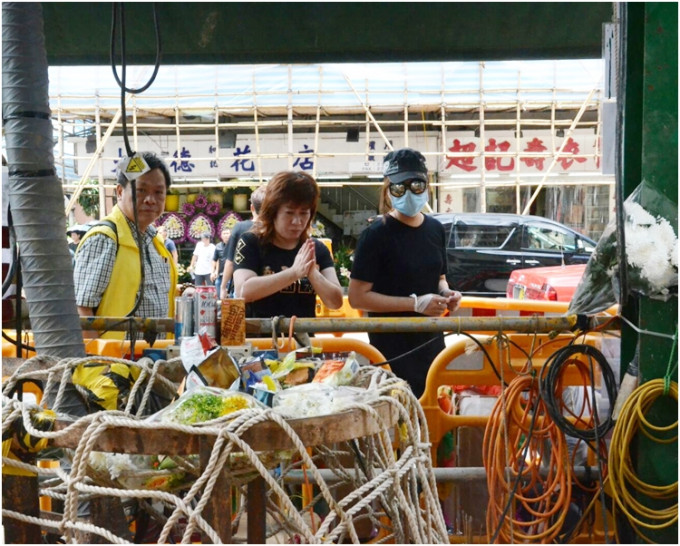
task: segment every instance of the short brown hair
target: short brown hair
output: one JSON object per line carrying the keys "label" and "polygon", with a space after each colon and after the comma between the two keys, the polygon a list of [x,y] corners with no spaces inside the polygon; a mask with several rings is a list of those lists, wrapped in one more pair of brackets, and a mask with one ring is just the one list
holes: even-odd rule
{"label": "short brown hair", "polygon": [[303,206],[310,208],[310,219],[301,236],[303,241],[309,238],[310,226],[316,214],[320,192],[318,185],[312,176],[302,171],[295,172],[291,171],[283,171],[274,175],[266,187],[266,192],[258,218],[256,231],[264,242],[271,242],[274,237],[274,221],[279,210],[282,206],[289,203],[295,206]]}

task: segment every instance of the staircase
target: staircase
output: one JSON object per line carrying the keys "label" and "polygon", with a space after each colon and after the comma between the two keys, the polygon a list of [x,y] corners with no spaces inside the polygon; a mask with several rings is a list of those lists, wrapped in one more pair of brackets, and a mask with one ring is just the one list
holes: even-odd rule
{"label": "staircase", "polygon": [[349,236],[355,239],[366,224],[365,218],[377,215],[379,188],[372,186],[368,187],[354,186],[344,186],[340,188],[322,188],[320,201],[316,212],[330,223],[342,236]]}

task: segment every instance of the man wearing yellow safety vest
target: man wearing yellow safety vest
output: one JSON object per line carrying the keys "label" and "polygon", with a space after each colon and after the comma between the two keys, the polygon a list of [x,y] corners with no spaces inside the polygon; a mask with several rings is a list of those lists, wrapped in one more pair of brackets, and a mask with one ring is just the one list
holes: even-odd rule
{"label": "man wearing yellow safety vest", "polygon": [[[76,252],[74,270],[74,280],[78,312],[82,316],[123,317],[128,315],[147,318],[173,317],[174,313],[174,297],[177,280],[177,272],[175,264],[153,224],[164,211],[166,194],[171,184],[171,177],[167,167],[161,158],[151,152],[138,153],[146,162],[149,170],[132,180],[119,168],[116,191],[117,202],[109,215],[90,229],[83,238]],[[122,331],[108,331],[98,336],[96,332],[86,332],[85,337],[96,337],[123,339],[126,334]],[[136,190],[136,207],[132,196]]]}

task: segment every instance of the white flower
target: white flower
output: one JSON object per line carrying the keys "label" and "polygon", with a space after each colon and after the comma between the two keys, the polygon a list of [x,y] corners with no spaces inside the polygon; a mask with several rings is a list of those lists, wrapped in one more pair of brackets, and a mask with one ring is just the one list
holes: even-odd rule
{"label": "white flower", "polygon": [[128,470],[134,469],[134,465],[133,465],[129,455],[125,454],[108,454],[109,459],[108,462],[109,471],[111,478],[115,480]]}
{"label": "white flower", "polygon": [[626,203],[625,208],[627,219],[625,226],[625,241],[627,259],[629,264],[640,269],[642,277],[646,279],[654,291],[661,291],[667,287],[677,285],[677,239],[672,226],[665,218],[653,216],[637,203]]}

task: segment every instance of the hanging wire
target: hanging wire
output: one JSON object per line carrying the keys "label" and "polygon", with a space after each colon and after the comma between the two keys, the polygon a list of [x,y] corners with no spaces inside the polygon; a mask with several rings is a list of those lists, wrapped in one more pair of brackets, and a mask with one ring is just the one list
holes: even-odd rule
{"label": "hanging wire", "polygon": [[[125,3],[113,3],[110,51],[110,60],[114,77],[121,90],[121,113],[123,138],[128,159],[136,155],[132,149],[129,140],[127,127],[125,97],[126,92],[133,94],[141,93],[150,87],[156,77],[160,65],[161,47],[160,29],[157,14],[157,4],[153,3],[153,13],[156,42],[156,56],[154,68],[152,75],[146,84],[136,89],[128,88],[126,82],[126,68],[127,64],[126,49],[125,12]],[[134,215],[135,234],[133,234],[140,252],[140,285],[136,300],[132,310],[127,313],[126,317],[133,316],[138,309],[143,298],[145,279],[145,246],[138,225],[136,186],[135,180],[131,180],[132,200]],[[118,17],[120,17],[121,78],[118,77],[115,62],[115,41]],[[130,334],[132,355],[134,348],[134,343],[136,336],[131,324]]]}
{"label": "hanging wire", "polygon": [[673,339],[673,343],[671,351],[669,357],[669,361],[667,367],[666,373],[664,376],[664,387],[663,394],[668,395],[673,375],[677,369],[678,365],[678,361],[673,359],[677,347],[677,343],[678,329],[676,325],[676,330]]}

